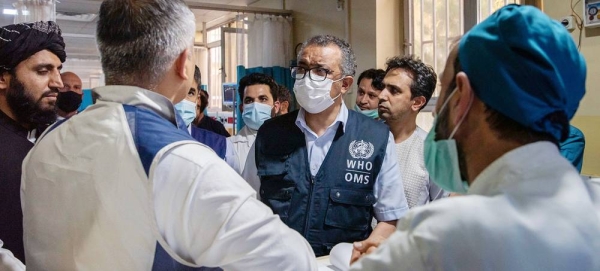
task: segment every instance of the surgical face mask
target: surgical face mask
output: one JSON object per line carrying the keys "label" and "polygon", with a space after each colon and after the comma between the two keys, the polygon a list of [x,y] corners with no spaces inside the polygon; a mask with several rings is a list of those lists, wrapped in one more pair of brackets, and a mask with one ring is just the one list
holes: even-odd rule
{"label": "surgical face mask", "polygon": [[265,120],[272,118],[271,117],[272,106],[266,104],[260,103],[244,104],[243,108],[242,117],[245,123],[250,129],[254,130],[258,130]]}
{"label": "surgical face mask", "polygon": [[341,93],[339,95],[332,99],[330,95],[331,86],[335,82],[342,80],[343,78],[334,81],[328,78],[326,78],[322,81],[317,81],[325,77],[320,77],[316,75],[311,75],[316,81],[310,80],[308,75],[301,79],[296,81],[294,87],[294,92],[298,102],[303,109],[310,113],[315,114],[322,112],[329,107],[334,104],[334,100],[340,97]]}
{"label": "surgical face mask", "polygon": [[[425,166],[430,175],[431,179],[440,187],[446,191],[464,194],[468,191],[468,182],[462,179],[460,174],[458,150],[456,143],[453,136],[466,116],[466,112],[450,135],[448,139],[435,141],[436,135],[436,125],[438,125],[439,115],[435,117],[434,124],[427,136],[424,143],[424,154]],[[440,111],[440,114],[445,113],[444,109],[456,91],[447,98]],[[472,98],[468,108],[470,109]]]}
{"label": "surgical face mask", "polygon": [[175,103],[175,108],[180,115],[184,121],[186,125],[186,127],[190,125],[196,117],[196,103],[194,103],[185,99],[180,102],[176,104]]}
{"label": "surgical face mask", "polygon": [[82,95],[72,91],[67,91],[63,92],[58,92],[56,103],[56,106],[61,110],[66,113],[69,113],[77,110],[81,104],[82,102]]}
{"label": "surgical face mask", "polygon": [[360,109],[360,107],[359,106],[355,104],[354,109],[355,111],[359,112],[368,117],[375,119],[379,118],[378,110],[377,109],[365,110]]}

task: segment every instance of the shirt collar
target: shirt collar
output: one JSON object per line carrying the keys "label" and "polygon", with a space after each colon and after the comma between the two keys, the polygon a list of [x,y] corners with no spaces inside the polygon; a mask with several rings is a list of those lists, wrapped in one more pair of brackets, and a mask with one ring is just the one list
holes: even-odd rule
{"label": "shirt collar", "polygon": [[99,101],[115,102],[135,106],[146,108],[156,113],[172,122],[172,123],[177,124],[177,119],[174,107],[171,101],[165,97],[155,92],[134,86],[112,85],[114,86],[106,86],[93,89],[93,92],[97,94]]}
{"label": "shirt collar", "polygon": [[554,144],[546,141],[542,141],[525,145],[512,150],[508,152],[493,162],[480,173],[475,179],[468,191],[468,194],[483,195],[496,195],[502,193],[503,188],[516,182],[521,182],[525,180],[530,179],[537,175],[536,168],[541,162],[539,157],[547,157],[560,156],[558,149]]}
{"label": "shirt collar", "polygon": [[[341,106],[336,118],[332,124],[328,127],[328,129],[332,127],[338,123],[341,123],[343,131],[344,133],[345,131],[346,123],[348,119],[348,109],[343,101],[342,100]],[[299,112],[296,119],[295,124],[304,132],[308,131],[314,134],[316,134],[311,130],[306,123],[305,118],[305,110],[302,108],[300,108]]]}
{"label": "shirt collar", "polygon": [[248,126],[244,126],[235,136],[231,137],[232,142],[236,143],[239,142],[251,142],[250,138],[251,139],[253,140],[256,136],[258,131],[250,129]]}

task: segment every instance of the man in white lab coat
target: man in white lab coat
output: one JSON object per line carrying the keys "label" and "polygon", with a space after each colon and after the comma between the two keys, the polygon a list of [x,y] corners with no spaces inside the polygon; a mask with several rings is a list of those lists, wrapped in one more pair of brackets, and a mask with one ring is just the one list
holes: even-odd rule
{"label": "man in white lab coat", "polygon": [[261,73],[252,73],[240,79],[238,91],[241,101],[239,108],[245,125],[236,135],[227,138],[227,141],[233,145],[238,159],[240,172],[243,172],[249,152],[256,138],[258,130],[264,122],[274,116],[279,109],[278,95],[279,87],[272,77]]}
{"label": "man in white lab coat", "polygon": [[96,34],[107,86],[94,89],[97,103],[64,122],[47,129],[24,160],[21,190],[24,219],[24,239],[28,270],[221,270],[317,270],[314,254],[307,242],[297,233],[283,224],[271,210],[256,199],[256,194],[239,175],[211,150],[190,136],[182,118],[173,107],[188,94],[194,76],[193,45],[195,30],[195,16],[183,0],[150,0],[140,1],[106,0],[101,3]]}
{"label": "man in white lab coat", "polygon": [[425,163],[434,181],[446,190],[467,195],[444,199],[410,212],[397,225],[397,231],[384,243],[352,266],[352,270],[600,270],[600,185],[581,179],[577,170],[559,152],[557,143],[568,135],[569,124],[585,92],[586,65],[569,33],[562,26],[534,7],[510,5],[501,9],[468,32],[450,54],[441,81],[442,89],[436,109],[437,119],[425,142]]}

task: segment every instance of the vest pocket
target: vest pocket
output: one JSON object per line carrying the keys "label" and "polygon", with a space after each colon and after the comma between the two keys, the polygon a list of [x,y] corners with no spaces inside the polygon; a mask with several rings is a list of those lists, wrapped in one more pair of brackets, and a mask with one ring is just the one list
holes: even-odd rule
{"label": "vest pocket", "polygon": [[351,230],[367,230],[370,225],[372,209],[375,200],[371,191],[346,189],[345,189],[331,189],[330,194],[330,198],[326,214],[325,224],[329,226]]}
{"label": "vest pocket", "polygon": [[281,220],[285,223],[287,221],[289,208],[290,208],[292,196],[294,192],[295,188],[295,182],[286,181],[282,180],[283,175],[280,176],[264,176],[261,181],[260,194],[262,202],[271,208],[275,214],[279,215]]}

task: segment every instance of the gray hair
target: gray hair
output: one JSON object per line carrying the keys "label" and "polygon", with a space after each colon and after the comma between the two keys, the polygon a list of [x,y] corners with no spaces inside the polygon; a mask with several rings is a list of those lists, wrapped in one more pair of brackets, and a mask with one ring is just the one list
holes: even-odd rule
{"label": "gray hair", "polygon": [[350,45],[344,40],[331,35],[318,35],[312,37],[303,43],[297,57],[299,60],[304,49],[309,46],[316,45],[321,47],[325,47],[334,44],[340,48],[342,55],[341,63],[340,64],[340,68],[343,74],[353,76],[355,75],[356,65],[356,60],[355,55]]}
{"label": "gray hair", "polygon": [[166,72],[184,50],[193,47],[195,32],[195,17],[183,0],[106,0],[101,4],[96,32],[103,70],[108,85],[131,85],[153,90],[162,80]]}

